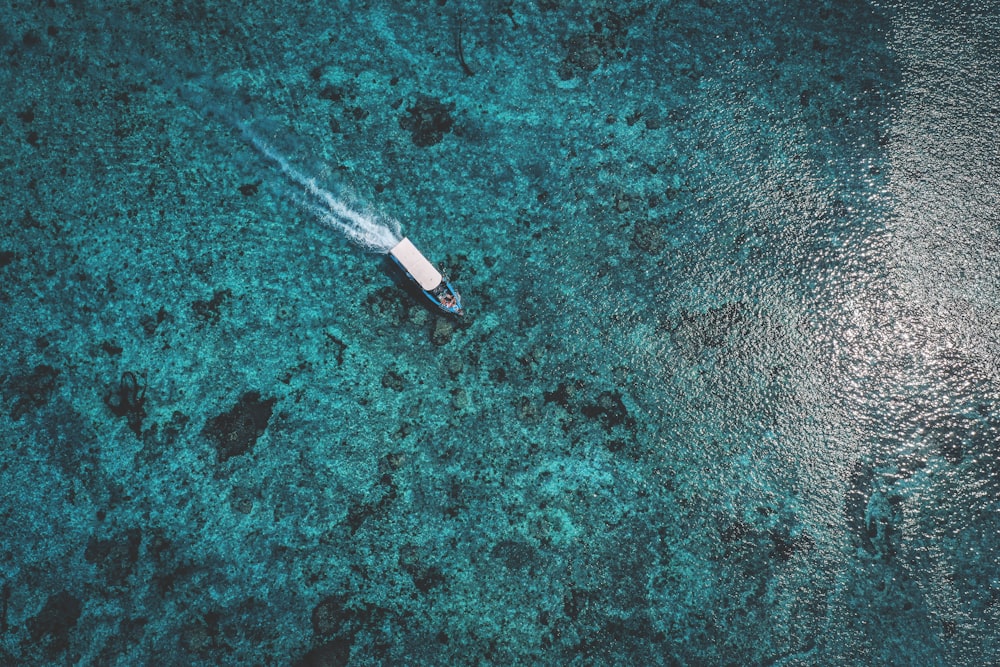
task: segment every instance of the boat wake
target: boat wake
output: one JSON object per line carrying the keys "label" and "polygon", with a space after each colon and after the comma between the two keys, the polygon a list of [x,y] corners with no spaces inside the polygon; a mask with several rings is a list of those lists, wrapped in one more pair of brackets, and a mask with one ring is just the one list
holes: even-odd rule
{"label": "boat wake", "polygon": [[398,221],[376,214],[357,210],[320,185],[316,178],[297,168],[273,146],[243,122],[233,121],[243,139],[264,157],[275,165],[288,180],[302,189],[305,197],[297,198],[301,204],[317,217],[322,224],[342,233],[349,241],[369,251],[385,254],[402,240],[401,228]]}
{"label": "boat wake", "polygon": [[385,254],[403,239],[400,222],[350,203],[321,185],[315,176],[299,168],[259,132],[254,129],[246,118],[253,118],[262,116],[249,107],[242,115],[221,105],[218,100],[237,97],[220,89],[208,75],[202,75],[190,81],[176,83],[174,87],[180,98],[194,111],[204,118],[221,120],[239,132],[241,139],[277,168],[288,181],[302,191],[294,199],[326,226],[340,232],[351,242],[365,250]]}
{"label": "boat wake", "polygon": [[[399,222],[358,205],[323,187],[315,176],[293,165],[290,159],[252,127],[250,119],[264,117],[249,105],[242,115],[220,100],[232,101],[241,97],[219,85],[216,78],[205,72],[191,71],[184,58],[162,44],[153,45],[127,21],[111,17],[105,34],[125,33],[129,37],[120,43],[133,47],[127,52],[119,52],[119,56],[152,79],[161,79],[165,88],[174,90],[184,103],[203,118],[221,120],[239,132],[242,139],[276,167],[302,193],[294,199],[311,213],[323,224],[343,234],[350,242],[367,250],[385,254],[403,239]],[[108,49],[118,52],[119,46],[117,42]]]}

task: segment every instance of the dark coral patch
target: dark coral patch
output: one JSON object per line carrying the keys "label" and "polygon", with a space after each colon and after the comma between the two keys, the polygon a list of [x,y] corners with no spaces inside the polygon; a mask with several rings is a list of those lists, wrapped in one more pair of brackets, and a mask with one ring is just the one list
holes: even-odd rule
{"label": "dark coral patch", "polygon": [[581,74],[592,72],[598,68],[602,61],[601,41],[590,35],[573,35],[567,42],[567,55],[559,69],[559,77],[565,80]]}
{"label": "dark coral patch", "polygon": [[333,595],[325,598],[313,609],[312,616],[313,630],[317,636],[327,636],[338,634],[352,618],[352,612],[347,607],[348,600],[345,596]]}
{"label": "dark coral patch", "polygon": [[562,382],[552,391],[543,391],[544,403],[555,403],[571,414],[578,413],[590,420],[597,421],[608,431],[617,426],[634,429],[636,424],[635,419],[629,413],[622,399],[622,393],[613,391],[601,391],[595,398],[584,382],[572,379],[567,382]]}
{"label": "dark coral patch", "polygon": [[131,372],[124,372],[116,388],[106,394],[104,398],[104,402],[116,417],[125,417],[129,427],[138,437],[142,437],[142,422],[147,414],[144,407],[145,403],[145,393],[146,387],[144,381],[140,381],[136,374]]}
{"label": "dark coral patch", "polygon": [[772,544],[772,548],[770,554],[771,558],[783,563],[788,561],[797,553],[811,550],[815,542],[809,533],[803,531],[800,535],[794,536],[779,530],[772,530],[769,534]]}
{"label": "dark coral patch", "polygon": [[537,550],[531,545],[525,542],[512,540],[503,540],[495,545],[490,552],[492,556],[500,561],[510,570],[522,570],[528,568],[534,564],[537,556]]}
{"label": "dark coral patch", "polygon": [[319,98],[335,102],[339,102],[343,99],[344,93],[342,89],[333,85],[328,83],[322,88],[318,94]]}
{"label": "dark coral patch", "polygon": [[446,582],[445,576],[439,567],[425,562],[419,553],[417,547],[410,545],[405,545],[400,549],[399,562],[400,568],[412,578],[415,588],[422,593],[426,593]]}
{"label": "dark coral patch", "polygon": [[[140,319],[140,324],[147,335],[153,335],[159,325],[170,317],[164,307],[161,307],[156,315],[144,314]],[[195,304],[202,303],[208,303],[196,301]],[[198,313],[196,305],[196,315]]]}
{"label": "dark coral patch", "polygon": [[564,80],[585,75],[598,69],[602,64],[619,59],[624,55],[627,35],[630,23],[635,18],[609,11],[602,14],[600,20],[594,21],[590,31],[570,36],[565,42],[566,52],[565,59],[558,65],[558,76]]}
{"label": "dark coral patch", "polygon": [[56,381],[59,371],[48,365],[42,364],[37,366],[30,372],[10,378],[5,384],[4,391],[5,397],[13,402],[9,416],[16,421],[29,412],[44,407],[48,402],[56,386]]}
{"label": "dark coral patch", "polygon": [[411,132],[412,142],[419,147],[426,147],[439,143],[443,138],[444,134],[451,132],[455,121],[450,114],[455,108],[454,103],[444,104],[438,99],[419,93],[414,104],[406,109],[409,115],[401,117],[399,123],[401,128]]}
{"label": "dark coral patch", "polygon": [[192,308],[196,317],[200,320],[214,324],[220,320],[220,307],[225,300],[232,296],[231,290],[227,289],[223,289],[215,292],[211,300],[197,300],[192,303]]}
{"label": "dark coral patch", "polygon": [[240,185],[238,189],[240,193],[244,196],[252,196],[257,194],[261,181],[259,180],[257,181]]}
{"label": "dark coral patch", "polygon": [[215,443],[219,462],[223,462],[234,456],[242,455],[248,452],[264,432],[271,417],[276,398],[262,400],[259,392],[251,391],[244,394],[232,409],[209,420],[203,430],[203,434]]}
{"label": "dark coral patch", "polygon": [[390,474],[386,473],[382,475],[369,498],[364,501],[355,502],[349,506],[345,521],[350,530],[351,535],[355,534],[364,522],[370,518],[380,519],[385,517],[388,513],[392,503],[397,496],[397,488]]}
{"label": "dark coral patch", "polygon": [[[336,594],[323,598],[312,611],[312,625],[315,636],[320,642],[294,664],[300,667],[326,667],[348,664],[352,648],[359,632],[367,628],[370,633],[381,634],[376,628],[381,628],[387,620],[387,610],[349,597],[342,594]],[[389,645],[384,641],[376,640],[375,645],[366,647],[367,654],[376,659],[376,664],[384,664],[384,660],[377,659],[384,657],[383,651]]]}
{"label": "dark coral patch", "polygon": [[142,536],[141,530],[137,528],[127,530],[124,534],[107,539],[100,539],[95,536],[91,536],[85,551],[85,559],[99,567],[103,572],[109,584],[119,586],[124,584],[127,578],[131,574],[138,559],[139,552]]}
{"label": "dark coral patch", "polygon": [[50,656],[60,653],[68,647],[69,641],[69,634],[75,626],[82,612],[83,605],[80,600],[68,592],[64,591],[50,596],[39,614],[28,620],[28,629],[32,642],[43,642]]}
{"label": "dark coral patch", "polygon": [[22,37],[22,43],[25,47],[34,48],[42,43],[42,39],[39,32],[33,29],[24,33]]}
{"label": "dark coral patch", "polygon": [[296,667],[334,667],[348,664],[350,656],[352,642],[350,638],[343,637],[335,639],[313,648],[296,663]]}
{"label": "dark coral patch", "polygon": [[109,340],[101,342],[100,348],[110,356],[120,356],[123,351],[122,347],[113,341]]}
{"label": "dark coral patch", "polygon": [[629,427],[634,426],[634,421],[629,415],[627,409],[622,400],[622,395],[618,392],[604,391],[599,394],[595,403],[582,405],[581,412],[590,419],[598,419],[607,429],[623,424]]}
{"label": "dark coral patch", "polygon": [[382,387],[396,391],[402,391],[405,386],[405,380],[395,367],[390,367],[381,378],[381,383]]}
{"label": "dark coral patch", "polygon": [[550,392],[543,392],[544,403],[549,403],[553,402],[568,410],[571,408],[571,401],[574,400],[579,391],[585,386],[582,381],[576,380],[571,383],[559,383],[556,389]]}

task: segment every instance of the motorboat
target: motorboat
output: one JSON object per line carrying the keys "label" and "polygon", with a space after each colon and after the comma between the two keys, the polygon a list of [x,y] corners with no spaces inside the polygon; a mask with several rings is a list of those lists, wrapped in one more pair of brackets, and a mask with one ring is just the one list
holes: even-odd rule
{"label": "motorboat", "polygon": [[388,255],[418,290],[428,299],[435,309],[450,315],[460,316],[464,314],[460,295],[450,282],[414,245],[409,239],[404,237],[401,241],[389,250]]}

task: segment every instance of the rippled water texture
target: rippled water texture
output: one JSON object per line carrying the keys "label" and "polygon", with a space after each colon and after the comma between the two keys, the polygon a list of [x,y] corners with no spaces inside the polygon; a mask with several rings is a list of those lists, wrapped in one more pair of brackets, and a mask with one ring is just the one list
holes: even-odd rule
{"label": "rippled water texture", "polygon": [[[3,9],[0,134],[0,664],[173,665],[987,665],[1000,657],[1000,193],[1000,9],[987,2],[486,2],[214,3],[180,1],[169,4],[22,3]],[[467,317],[450,321],[423,307],[382,257],[351,244],[339,231],[395,242],[396,221],[432,262],[444,264],[462,295]]]}

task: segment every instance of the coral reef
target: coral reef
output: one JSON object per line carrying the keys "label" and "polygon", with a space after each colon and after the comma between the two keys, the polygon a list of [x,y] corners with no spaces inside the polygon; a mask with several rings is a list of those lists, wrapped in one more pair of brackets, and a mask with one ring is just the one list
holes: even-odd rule
{"label": "coral reef", "polygon": [[242,456],[249,452],[266,429],[271,418],[276,398],[262,399],[260,392],[250,391],[243,394],[234,406],[228,411],[211,418],[201,432],[215,444],[218,461],[223,462],[235,456]]}
{"label": "coral reef", "polygon": [[[0,8],[6,98],[0,99],[0,171],[5,215],[0,230],[0,476],[0,665],[989,665],[1000,655],[1000,541],[995,500],[1000,494],[997,131],[1000,14],[991,3],[631,1],[128,3],[16,2]],[[411,293],[382,257],[345,241],[331,198],[392,238],[395,221],[462,290],[465,318],[441,318]]]}

